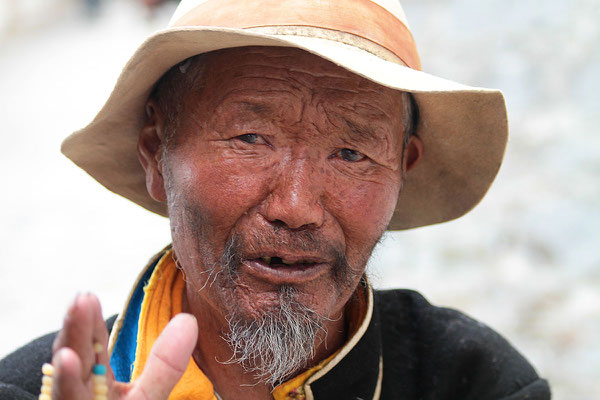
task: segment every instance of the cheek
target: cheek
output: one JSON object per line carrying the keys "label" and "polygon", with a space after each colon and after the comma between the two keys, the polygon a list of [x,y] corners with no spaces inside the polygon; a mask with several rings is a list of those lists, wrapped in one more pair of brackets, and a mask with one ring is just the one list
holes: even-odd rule
{"label": "cheek", "polygon": [[375,227],[376,230],[384,229],[392,215],[397,201],[399,188],[399,184],[384,184],[367,182],[356,185],[350,189],[343,190],[338,191],[337,202],[345,205],[343,216],[346,225],[350,227],[370,230],[369,227]]}
{"label": "cheek", "polygon": [[[336,193],[333,207],[337,209],[337,218],[346,236],[348,257],[360,263],[369,256],[371,250],[375,245],[385,230],[393,214],[399,193],[399,182],[394,181],[387,184],[368,182],[360,183],[349,189],[342,189]],[[344,187],[340,185],[336,187]]]}
{"label": "cheek", "polygon": [[267,189],[265,183],[270,181],[265,175],[272,168],[266,168],[219,155],[215,154],[199,154],[193,157],[180,157],[179,161],[172,164],[171,172],[173,183],[171,191],[175,206],[183,211],[202,213],[202,219],[212,230],[211,234],[219,236],[229,235],[232,227],[253,207],[261,201]]}

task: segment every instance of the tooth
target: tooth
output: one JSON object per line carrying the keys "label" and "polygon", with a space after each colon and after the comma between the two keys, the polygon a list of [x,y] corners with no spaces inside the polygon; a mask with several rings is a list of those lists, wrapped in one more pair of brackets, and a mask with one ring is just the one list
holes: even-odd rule
{"label": "tooth", "polygon": [[290,265],[295,263],[293,261],[285,260],[287,259],[282,259],[283,264]]}
{"label": "tooth", "polygon": [[267,264],[270,264],[271,262],[271,257],[261,257],[261,260]]}

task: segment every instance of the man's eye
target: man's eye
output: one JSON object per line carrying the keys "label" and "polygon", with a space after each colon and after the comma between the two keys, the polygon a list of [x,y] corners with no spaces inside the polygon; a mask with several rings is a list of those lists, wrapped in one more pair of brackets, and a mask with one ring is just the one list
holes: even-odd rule
{"label": "man's eye", "polygon": [[363,160],[366,156],[363,154],[355,150],[344,148],[339,151],[339,155],[343,160],[351,162],[357,162]]}
{"label": "man's eye", "polygon": [[259,136],[258,134],[245,134],[243,135],[237,136],[237,140],[238,139],[250,144],[254,144],[258,142]]}

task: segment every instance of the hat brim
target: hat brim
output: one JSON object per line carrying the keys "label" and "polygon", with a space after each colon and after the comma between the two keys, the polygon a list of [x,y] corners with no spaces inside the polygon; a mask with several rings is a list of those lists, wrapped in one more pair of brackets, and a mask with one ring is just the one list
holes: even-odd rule
{"label": "hat brim", "polygon": [[496,175],[503,159],[508,133],[506,107],[502,93],[497,90],[471,87],[430,75],[380,58],[356,47],[320,38],[290,35],[268,35],[246,30],[208,27],[185,27],[167,29],[150,36],[136,51],[124,68],[111,95],[101,110],[89,125],[69,136],[62,144],[62,152],[75,163],[108,189],[160,215],[167,216],[166,204],[152,200],[146,189],[145,174],[137,157],[137,139],[145,118],[144,106],[156,81],[175,64],[194,55],[220,49],[245,46],[279,46],[300,48],[317,55],[383,86],[413,93],[419,108],[420,120],[417,132],[424,144],[424,153],[420,162],[408,172],[393,217],[387,229],[400,230],[444,222],[460,217],[472,209],[485,195]]}

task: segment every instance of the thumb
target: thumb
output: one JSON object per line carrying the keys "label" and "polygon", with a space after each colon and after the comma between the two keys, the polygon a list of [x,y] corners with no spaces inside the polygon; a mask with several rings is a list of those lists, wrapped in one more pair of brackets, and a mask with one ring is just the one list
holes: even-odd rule
{"label": "thumb", "polygon": [[186,370],[191,355],[197,341],[198,329],[196,319],[190,314],[181,313],[175,316],[168,324],[156,341],[152,349],[141,376],[135,381],[134,386],[128,396],[129,399],[137,399],[160,400],[167,399],[171,391]]}

